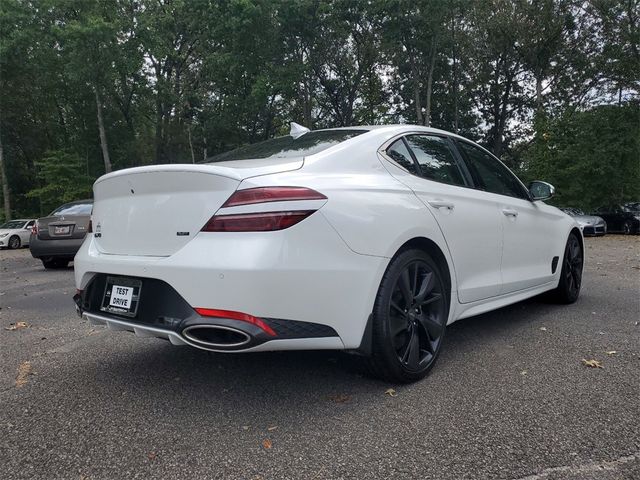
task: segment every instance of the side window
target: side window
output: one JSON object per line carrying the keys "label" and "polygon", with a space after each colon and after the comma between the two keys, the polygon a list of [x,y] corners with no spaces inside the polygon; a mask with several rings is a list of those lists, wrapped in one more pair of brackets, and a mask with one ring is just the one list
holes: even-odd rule
{"label": "side window", "polygon": [[32,221],[28,222],[25,226],[25,228],[29,228],[33,227],[33,226],[35,222],[36,221]]}
{"label": "side window", "polygon": [[414,174],[417,174],[416,167],[411,155],[402,139],[398,139],[388,148],[386,152],[389,157],[408,171]]}
{"label": "side window", "polygon": [[477,147],[466,142],[459,141],[457,143],[466,158],[470,170],[475,173],[476,178],[480,183],[479,187],[484,190],[493,193],[524,199],[529,199],[528,195],[524,188],[510,170],[489,154]]}
{"label": "side window", "polygon": [[417,160],[421,176],[427,179],[448,184],[462,186],[467,186],[464,177],[446,139],[441,137],[424,135],[409,135],[406,139]]}

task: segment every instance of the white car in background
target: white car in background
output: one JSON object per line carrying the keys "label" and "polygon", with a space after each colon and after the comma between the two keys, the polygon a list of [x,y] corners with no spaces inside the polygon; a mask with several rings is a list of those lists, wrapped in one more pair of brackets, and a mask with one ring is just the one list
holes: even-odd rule
{"label": "white car in background", "polygon": [[31,230],[35,223],[35,219],[19,219],[15,220],[12,220],[0,225],[0,248],[6,248],[15,249],[29,245]]}
{"label": "white car in background", "polygon": [[547,292],[563,303],[575,302],[580,292],[584,254],[583,240],[579,225],[569,216],[541,201],[553,195],[552,185],[534,181],[528,189],[490,152],[459,136],[435,129],[407,125],[360,127],[309,131],[294,124],[290,135],[251,145],[209,159],[209,163],[147,166],[113,172],[98,179],[94,186],[93,228],[75,258],[76,303],[79,313],[94,323],[216,352],[249,352],[297,349],[342,349],[366,355],[375,374],[390,381],[410,382],[424,377],[440,352],[447,324]]}

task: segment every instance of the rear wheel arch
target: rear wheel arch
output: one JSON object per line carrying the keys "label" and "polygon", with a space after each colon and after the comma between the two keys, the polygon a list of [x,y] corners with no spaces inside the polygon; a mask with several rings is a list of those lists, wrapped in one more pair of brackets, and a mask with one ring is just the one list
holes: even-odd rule
{"label": "rear wheel arch", "polygon": [[[440,270],[444,278],[447,291],[449,295],[448,301],[449,305],[449,315],[454,310],[452,302],[454,297],[451,293],[452,287],[455,281],[453,274],[453,267],[449,262],[440,246],[436,242],[426,237],[418,236],[407,240],[397,248],[395,252],[389,259],[380,281],[381,282],[384,275],[395,258],[405,251],[413,249],[421,250],[428,254],[434,261]],[[370,314],[366,322],[360,346],[354,350],[355,354],[370,355],[371,351],[372,331],[372,314]],[[376,291],[380,288],[378,284]],[[375,306],[372,303],[371,308]]]}
{"label": "rear wheel arch", "polygon": [[[423,251],[430,255],[436,263],[438,267],[441,271],[444,277],[446,284],[447,291],[451,292],[453,280],[452,270],[443,251],[434,241],[424,237],[414,237],[403,244],[398,250],[394,256],[394,258],[403,251],[415,248]],[[448,301],[451,302],[451,297]]]}

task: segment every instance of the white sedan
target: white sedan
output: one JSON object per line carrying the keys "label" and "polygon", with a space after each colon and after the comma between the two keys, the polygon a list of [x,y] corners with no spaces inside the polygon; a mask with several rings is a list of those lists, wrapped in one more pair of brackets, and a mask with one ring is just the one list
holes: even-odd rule
{"label": "white sedan", "polygon": [[11,249],[15,249],[29,245],[29,241],[32,229],[35,223],[35,219],[19,219],[15,220],[12,220],[0,225],[0,248],[7,247]]}
{"label": "white sedan", "polygon": [[584,253],[583,236],[574,219],[542,201],[553,196],[553,186],[538,181],[526,188],[513,173],[485,149],[457,135],[435,129],[407,125],[356,127],[310,131],[294,124],[290,135],[241,148],[209,159],[209,163],[148,166],[117,171],[99,178],[94,185],[93,229],[75,258],[76,304],[80,314],[98,324],[216,352],[248,352],[297,349],[343,349],[365,355],[376,375],[391,381],[410,382],[425,377],[439,355],[447,324],[546,292],[561,303],[574,303],[580,292]]}

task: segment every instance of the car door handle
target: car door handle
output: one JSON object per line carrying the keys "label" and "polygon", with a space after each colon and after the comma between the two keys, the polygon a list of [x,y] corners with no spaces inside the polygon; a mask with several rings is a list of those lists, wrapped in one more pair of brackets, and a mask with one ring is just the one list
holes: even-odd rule
{"label": "car door handle", "polygon": [[518,216],[518,212],[516,210],[508,209],[503,209],[502,212],[505,216],[514,217],[514,218]]}
{"label": "car door handle", "polygon": [[431,201],[428,201],[429,205],[430,205],[435,208],[440,209],[453,210],[455,205],[453,203],[440,200],[435,200]]}

